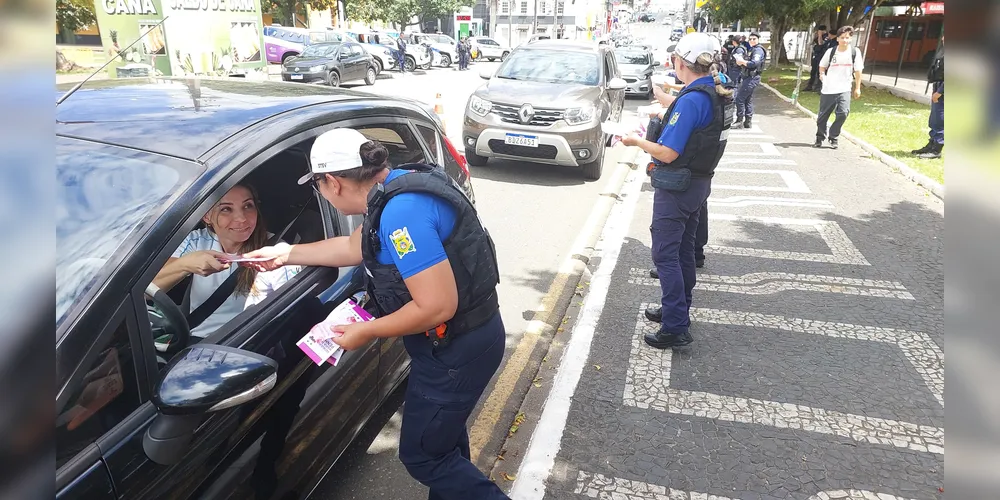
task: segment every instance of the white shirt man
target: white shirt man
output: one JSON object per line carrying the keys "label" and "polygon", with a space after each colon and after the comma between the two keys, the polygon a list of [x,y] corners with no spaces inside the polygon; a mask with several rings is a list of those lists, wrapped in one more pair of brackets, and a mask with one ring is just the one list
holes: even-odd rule
{"label": "white shirt man", "polygon": [[[819,73],[822,86],[817,124],[816,140],[814,147],[821,147],[823,140],[828,137],[832,148],[838,148],[838,137],[850,111],[851,97],[859,98],[861,94],[861,76],[864,69],[863,56],[859,50],[851,45],[853,30],[849,25],[838,29],[838,46],[828,50],[820,60]],[[835,112],[835,119],[833,125],[829,127],[829,135],[827,135],[827,125],[830,115]]]}

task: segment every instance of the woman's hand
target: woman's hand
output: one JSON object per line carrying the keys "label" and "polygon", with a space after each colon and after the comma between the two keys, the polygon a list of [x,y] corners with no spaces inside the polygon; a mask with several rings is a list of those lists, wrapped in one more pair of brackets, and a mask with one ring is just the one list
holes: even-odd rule
{"label": "woman's hand", "polygon": [[207,276],[229,269],[230,264],[225,262],[226,254],[220,252],[209,250],[203,250],[190,253],[181,257],[185,271],[201,276]]}
{"label": "woman's hand", "polygon": [[263,258],[270,259],[258,262],[245,262],[240,264],[262,272],[271,271],[279,268],[285,265],[288,261],[291,245],[280,241],[277,245],[266,247],[244,254],[244,257],[253,258]]}
{"label": "woman's hand", "polygon": [[630,134],[621,138],[622,143],[627,146],[637,146],[641,138],[634,134]]}
{"label": "woman's hand", "polygon": [[366,331],[367,323],[351,323],[353,324],[337,325],[332,328],[334,336],[330,339],[346,351],[354,350],[364,346],[371,342],[375,337]]}

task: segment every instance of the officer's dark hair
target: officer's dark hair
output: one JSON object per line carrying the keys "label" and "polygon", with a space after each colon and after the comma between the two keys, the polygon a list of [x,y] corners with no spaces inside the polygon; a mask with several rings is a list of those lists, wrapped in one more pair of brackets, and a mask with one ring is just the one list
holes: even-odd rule
{"label": "officer's dark hair", "polygon": [[815,29],[818,31],[825,31],[827,30],[827,26],[825,25],[820,25]]}
{"label": "officer's dark hair", "polygon": [[362,166],[357,168],[346,170],[332,175],[348,179],[357,182],[365,182],[375,178],[381,172],[386,169],[392,169],[388,160],[389,153],[386,147],[376,140],[371,140],[362,144],[359,151],[362,162]]}
{"label": "officer's dark hair", "polygon": [[750,33],[749,37],[754,37],[759,39],[760,37],[761,36],[757,33],[752,33],[754,32]]}
{"label": "officer's dark hair", "polygon": [[719,73],[718,65],[716,64],[717,58],[715,53],[707,53],[700,54],[694,63],[687,62],[683,57],[679,57],[683,64],[697,74],[711,74],[715,85],[715,89],[717,94],[723,97],[728,97],[732,95],[733,91],[725,87],[722,83]]}
{"label": "officer's dark hair", "polygon": [[845,33],[853,34],[854,29],[850,26],[843,26],[837,30],[837,35],[838,37],[844,34]]}

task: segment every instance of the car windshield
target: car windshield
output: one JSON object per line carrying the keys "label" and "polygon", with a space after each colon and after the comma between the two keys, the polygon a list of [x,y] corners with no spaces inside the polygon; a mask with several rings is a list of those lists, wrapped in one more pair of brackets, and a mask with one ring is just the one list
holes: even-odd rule
{"label": "car windshield", "polygon": [[502,65],[497,72],[497,78],[554,83],[573,83],[585,85],[597,85],[600,79],[599,60],[596,54],[583,52],[534,50],[523,50],[512,54]]}
{"label": "car windshield", "polygon": [[113,258],[122,244],[133,233],[151,221],[151,217],[166,205],[167,200],[184,189],[202,169],[198,164],[166,159],[148,153],[59,137],[57,141],[56,160],[56,237],[57,249],[56,272],[56,318],[57,332],[68,311],[94,287],[100,285],[123,257]]}
{"label": "car windshield", "polygon": [[616,51],[615,54],[618,64],[627,65],[647,65],[650,63],[649,58],[647,53],[638,51]]}
{"label": "car windshield", "polygon": [[339,46],[335,44],[319,44],[305,47],[301,55],[304,57],[331,57],[335,55]]}

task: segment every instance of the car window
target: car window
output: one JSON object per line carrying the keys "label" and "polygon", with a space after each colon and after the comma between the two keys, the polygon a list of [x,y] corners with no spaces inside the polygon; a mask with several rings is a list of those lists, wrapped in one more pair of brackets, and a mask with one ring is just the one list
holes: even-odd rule
{"label": "car window", "polygon": [[368,125],[355,128],[370,140],[378,140],[389,150],[389,162],[393,167],[406,163],[419,163],[426,162],[426,157],[416,138],[407,125],[394,123],[381,125]]}
{"label": "car window", "polygon": [[574,83],[586,85],[597,85],[600,81],[600,61],[599,56],[592,53],[549,50],[523,50],[511,54],[498,70],[496,75],[498,78],[552,83]]}
{"label": "car window", "polygon": [[143,229],[175,194],[182,191],[204,168],[196,164],[172,160],[143,152],[60,137],[57,141],[56,158],[56,293],[56,328],[64,321],[68,311],[94,287],[101,284],[120,259],[115,257],[120,246],[134,233]]}
{"label": "car window", "polygon": [[316,45],[310,45],[305,47],[302,52],[302,57],[331,57],[336,54],[339,45],[331,44],[318,44]]}
{"label": "car window", "polygon": [[647,65],[651,63],[648,52],[636,51],[615,51],[615,58],[617,63],[628,65]]}
{"label": "car window", "polygon": [[86,370],[86,374],[56,418],[55,424],[57,469],[113,428],[140,406],[141,402],[136,380],[135,362],[126,321],[123,317],[113,332],[98,349],[99,354]]}
{"label": "car window", "polygon": [[416,127],[419,132],[431,151],[435,164],[438,160],[436,159],[441,158],[438,145],[437,132],[432,128],[421,125],[417,125]]}
{"label": "car window", "polygon": [[605,81],[609,80],[614,77],[613,67],[611,66],[612,62],[611,58],[607,54],[604,58],[604,73]]}
{"label": "car window", "polygon": [[363,56],[365,53],[364,49],[359,45],[352,45],[351,49],[354,56]]}

